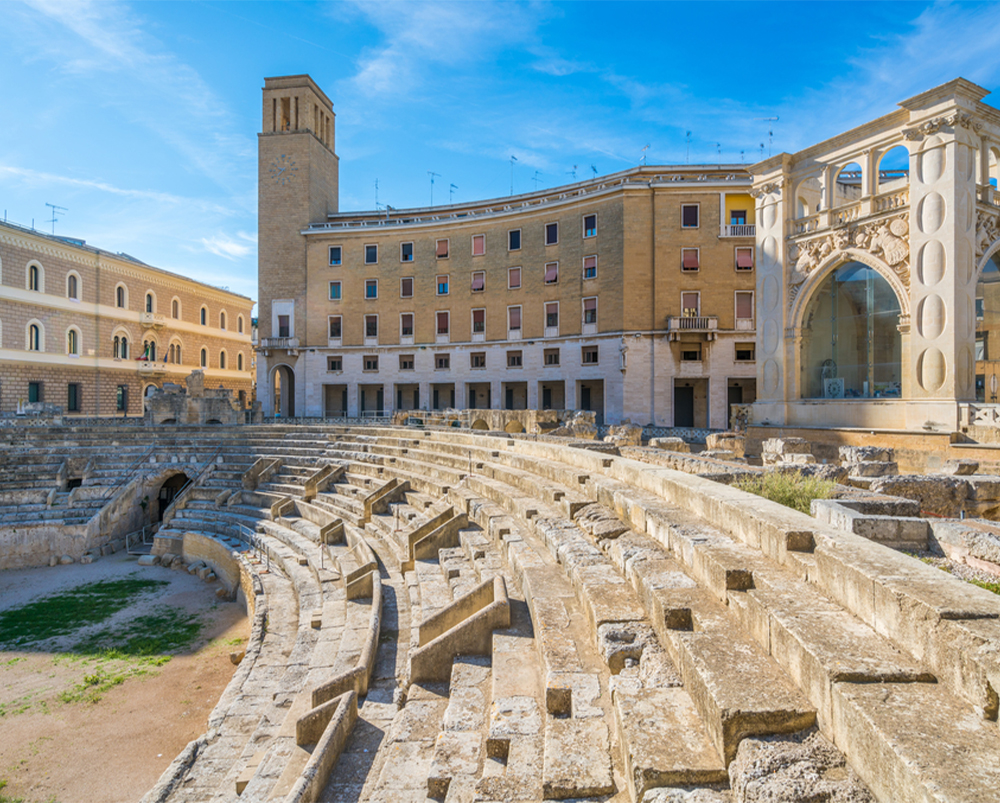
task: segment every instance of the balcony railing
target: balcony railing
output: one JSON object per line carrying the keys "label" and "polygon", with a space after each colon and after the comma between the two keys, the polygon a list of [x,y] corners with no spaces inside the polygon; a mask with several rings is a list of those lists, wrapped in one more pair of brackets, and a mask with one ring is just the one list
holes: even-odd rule
{"label": "balcony railing", "polygon": [[166,325],[166,316],[157,313],[147,312],[142,312],[140,315],[140,322],[141,326],[149,328],[159,328]]}
{"label": "balcony railing", "polygon": [[755,237],[755,224],[724,224],[721,228],[720,237]]}
{"label": "balcony railing", "polygon": [[298,338],[292,337],[273,337],[271,338],[261,338],[260,345],[260,349],[294,349],[299,347],[299,342]]}
{"label": "balcony railing", "polygon": [[672,316],[667,318],[667,327],[668,331],[714,331],[718,329],[718,320],[717,316],[702,316],[696,317],[682,316],[676,317]]}
{"label": "balcony railing", "polygon": [[159,363],[145,360],[138,362],[138,372],[140,376],[151,377],[157,377],[165,375],[167,371],[166,363]]}

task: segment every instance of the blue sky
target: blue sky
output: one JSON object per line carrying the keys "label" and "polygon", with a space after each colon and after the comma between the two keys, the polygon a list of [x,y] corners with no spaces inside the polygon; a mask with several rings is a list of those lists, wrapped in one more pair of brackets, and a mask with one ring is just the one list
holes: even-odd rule
{"label": "blue sky", "polygon": [[514,192],[524,192],[580,179],[637,165],[646,144],[648,163],[683,163],[689,156],[691,162],[755,162],[773,129],[773,152],[793,151],[891,110],[897,102],[960,75],[994,90],[1000,82],[1000,4],[853,3],[403,2],[137,2],[50,0],[24,3],[0,1],[0,215],[49,231],[47,202],[67,207],[55,233],[85,238],[89,243],[256,297],[256,146],[263,76],[309,73],[334,101],[341,168],[340,209],[373,209],[377,178],[380,203],[402,208],[430,203],[429,171],[437,172],[433,201],[446,202],[451,184],[455,202],[501,196],[510,192],[510,156],[515,155]]}

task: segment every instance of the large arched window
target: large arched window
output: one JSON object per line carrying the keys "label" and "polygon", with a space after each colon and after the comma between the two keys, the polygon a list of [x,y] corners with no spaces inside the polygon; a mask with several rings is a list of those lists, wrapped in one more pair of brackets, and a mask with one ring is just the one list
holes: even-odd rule
{"label": "large arched window", "polygon": [[154,303],[154,297],[151,292],[147,292],[145,299],[145,311],[148,313],[153,313],[155,304]]}
{"label": "large arched window", "polygon": [[115,299],[116,307],[121,308],[127,308],[127,292],[125,286],[120,284],[116,287],[115,294]]}
{"label": "large arched window", "polygon": [[33,323],[28,326],[28,350],[33,351],[41,351],[42,349],[41,328],[39,324]]}
{"label": "large arched window", "polygon": [[200,324],[203,326],[207,325],[207,308],[203,306],[200,310]]}
{"label": "large arched window", "polygon": [[801,394],[803,398],[899,398],[901,394],[901,336],[898,330],[900,304],[889,283],[875,270],[863,264],[852,262],[835,269],[812,294],[804,315],[801,360]]}
{"label": "large arched window", "polygon": [[180,301],[174,297],[171,304],[171,312],[172,318],[176,319],[180,319]]}
{"label": "large arched window", "polygon": [[994,255],[986,264],[979,278],[976,288],[975,306],[976,332],[975,352],[976,368],[976,400],[983,402],[996,402],[998,398],[998,383],[1000,383],[1000,255]]}
{"label": "large arched window", "polygon": [[243,353],[239,352],[237,356],[237,370],[242,371],[244,370],[244,366]]}
{"label": "large arched window", "polygon": [[220,351],[219,358],[219,367],[222,369],[226,369],[227,357],[225,350]]}
{"label": "large arched window", "polygon": [[113,356],[117,359],[128,359],[128,339],[127,335],[121,334],[115,334],[113,341]]}
{"label": "large arched window", "polygon": [[79,289],[79,277],[74,273],[69,273],[67,276],[67,297],[74,300],[80,300]]}

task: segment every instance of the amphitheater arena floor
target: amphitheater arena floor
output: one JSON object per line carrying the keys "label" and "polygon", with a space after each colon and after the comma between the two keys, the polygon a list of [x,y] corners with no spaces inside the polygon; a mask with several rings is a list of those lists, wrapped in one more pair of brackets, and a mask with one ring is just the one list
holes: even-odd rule
{"label": "amphitheater arena floor", "polygon": [[89,669],[79,663],[60,656],[85,630],[52,642],[48,652],[0,652],[0,705],[6,713],[0,718],[0,778],[9,782],[3,793],[30,803],[54,800],[64,803],[114,803],[139,800],[189,741],[204,732],[207,718],[236,669],[229,659],[231,641],[248,638],[248,625],[243,605],[217,601],[214,586],[185,573],[137,566],[135,560],[120,553],[92,564],[0,572],[0,611],[74,586],[99,580],[116,579],[137,571],[144,578],[170,582],[99,626],[119,627],[136,617],[170,606],[198,614],[205,623],[192,651],[180,654],[145,676],[130,679],[104,693],[98,703],[61,703],[58,694],[80,682]]}

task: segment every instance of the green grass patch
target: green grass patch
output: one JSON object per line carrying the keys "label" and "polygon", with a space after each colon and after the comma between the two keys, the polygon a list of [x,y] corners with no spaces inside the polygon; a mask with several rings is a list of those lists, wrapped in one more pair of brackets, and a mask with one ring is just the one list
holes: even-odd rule
{"label": "green grass patch", "polygon": [[990,582],[973,579],[970,581],[975,585],[990,591],[995,594],[1000,595],[1000,582]]}
{"label": "green grass patch", "polygon": [[26,648],[55,637],[66,635],[86,626],[98,624],[132,604],[140,596],[168,584],[167,581],[142,578],[134,574],[120,579],[100,581],[80,585],[19,607],[0,612],[0,649]]}
{"label": "green grass patch", "polygon": [[5,779],[0,779],[0,803],[24,803],[24,797],[13,797],[7,794],[3,791],[9,782]]}
{"label": "green grass patch", "polygon": [[787,473],[767,472],[752,476],[744,476],[733,485],[740,489],[768,499],[804,513],[809,514],[812,499],[825,499],[830,497],[836,487],[834,482],[814,477],[804,476],[799,472]]}

